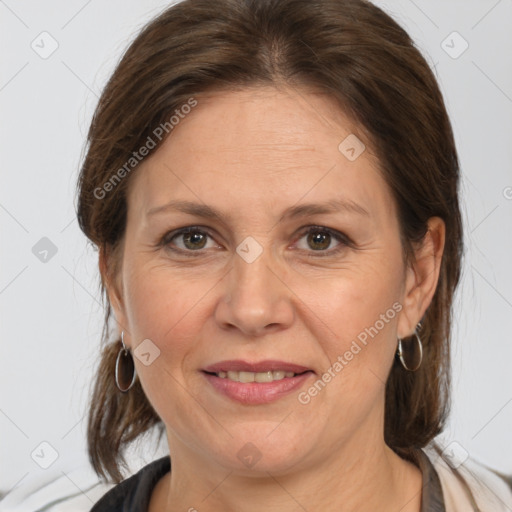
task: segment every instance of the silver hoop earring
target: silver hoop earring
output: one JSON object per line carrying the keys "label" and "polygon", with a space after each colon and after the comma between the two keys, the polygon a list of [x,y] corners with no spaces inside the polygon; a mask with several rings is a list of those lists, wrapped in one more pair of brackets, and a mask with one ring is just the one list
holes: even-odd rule
{"label": "silver hoop earring", "polygon": [[417,331],[421,328],[421,323],[418,323],[411,340],[404,343],[402,339],[398,337],[398,346],[397,353],[402,365],[405,370],[414,372],[421,366],[423,355],[423,348],[422,343]]}
{"label": "silver hoop earring", "polygon": [[115,382],[118,389],[124,393],[131,389],[136,379],[136,372],[133,358],[130,352],[126,347],[124,343],[124,331],[121,332],[121,339],[122,347],[117,356],[115,367]]}

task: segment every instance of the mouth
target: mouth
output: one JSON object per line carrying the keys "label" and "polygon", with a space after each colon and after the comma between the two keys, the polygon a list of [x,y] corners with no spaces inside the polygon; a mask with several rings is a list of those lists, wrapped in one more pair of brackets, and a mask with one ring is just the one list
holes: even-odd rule
{"label": "mouth", "polygon": [[297,389],[315,372],[311,369],[301,365],[280,361],[270,360],[253,363],[237,360],[223,361],[206,367],[202,371],[210,384],[217,391],[233,400],[246,404],[254,405],[267,403],[276,400]]}
{"label": "mouth", "polygon": [[277,381],[286,378],[291,378],[310,372],[309,371],[298,373],[279,370],[275,370],[273,371],[269,370],[265,372],[232,371],[209,372],[205,372],[223,379],[228,379],[235,382],[248,383],[254,382],[261,383],[265,383]]}
{"label": "mouth", "polygon": [[210,365],[203,369],[204,372],[216,375],[221,378],[227,378],[239,382],[270,382],[274,380],[280,380],[284,378],[288,378],[308,372],[315,372],[311,369],[303,365],[277,360],[268,360],[257,362],[249,362],[242,360],[226,360]]}

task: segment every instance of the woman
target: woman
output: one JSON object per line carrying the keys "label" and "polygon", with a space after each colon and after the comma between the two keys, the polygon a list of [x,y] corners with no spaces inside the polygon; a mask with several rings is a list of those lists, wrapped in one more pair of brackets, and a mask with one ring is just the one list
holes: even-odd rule
{"label": "woman", "polygon": [[[383,11],[363,0],[186,0],[161,13],[132,43],[103,92],[89,132],[87,154],[80,174],[78,216],[82,230],[99,249],[99,264],[107,303],[105,344],[92,398],[88,435],[91,462],[98,474],[117,483],[122,480],[123,452],[129,443],[155,426],[165,432],[170,453],[112,489],[93,507],[93,511],[358,510],[403,511],[511,510],[511,481],[460,456],[435,445],[432,439],[442,431],[448,410],[451,307],[460,272],[462,232],[458,198],[459,165],[450,123],[435,77],[407,34]],[[117,323],[113,343],[108,325],[112,309]]]}

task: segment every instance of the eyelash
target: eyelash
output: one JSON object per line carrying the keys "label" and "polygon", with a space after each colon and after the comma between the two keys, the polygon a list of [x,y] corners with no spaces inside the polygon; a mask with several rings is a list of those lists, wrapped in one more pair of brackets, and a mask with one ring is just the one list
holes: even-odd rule
{"label": "eyelash", "polygon": [[[315,253],[313,254],[308,254],[307,257],[329,257],[337,254],[347,247],[355,247],[351,239],[342,233],[323,226],[314,225],[308,227],[298,235],[297,241],[311,233],[318,232],[328,234],[340,244],[336,248],[327,250],[309,250],[308,253]],[[204,249],[192,250],[186,250],[179,248],[171,248],[171,241],[178,237],[190,233],[200,233],[214,239],[208,228],[200,226],[189,226],[165,234],[158,243],[158,247],[165,247],[170,251],[186,255],[186,257],[196,257],[201,255]]]}

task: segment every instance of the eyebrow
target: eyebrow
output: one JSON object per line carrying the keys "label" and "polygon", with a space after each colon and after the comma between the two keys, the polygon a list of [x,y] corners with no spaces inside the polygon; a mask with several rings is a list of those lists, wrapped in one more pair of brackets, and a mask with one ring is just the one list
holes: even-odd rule
{"label": "eyebrow", "polygon": [[[279,220],[279,222],[291,218],[322,214],[330,214],[342,212],[352,213],[367,217],[371,217],[369,211],[359,204],[353,201],[345,199],[333,199],[322,204],[311,203],[301,204],[287,208]],[[231,217],[210,206],[189,201],[177,200],[173,200],[163,205],[152,208],[146,212],[147,217],[172,211],[177,211],[198,217],[214,219],[223,222]]]}

